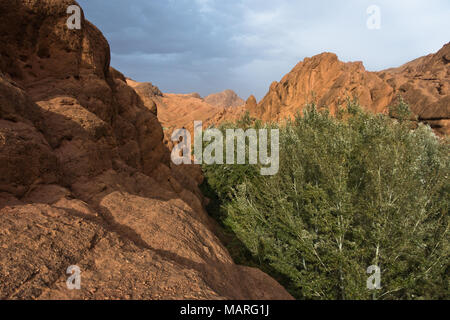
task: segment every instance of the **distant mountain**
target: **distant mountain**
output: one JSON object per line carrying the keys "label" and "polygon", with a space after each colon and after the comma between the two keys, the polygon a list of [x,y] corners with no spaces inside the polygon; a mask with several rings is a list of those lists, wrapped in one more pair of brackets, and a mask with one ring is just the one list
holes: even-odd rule
{"label": "distant mountain", "polygon": [[241,106],[245,104],[245,101],[241,98],[232,90],[226,90],[224,91],[219,93],[211,94],[204,98],[204,101],[209,104],[214,106],[227,108],[228,107],[236,107]]}
{"label": "distant mountain", "polygon": [[127,84],[134,88],[143,101],[147,108],[157,115],[159,121],[163,127],[164,131],[164,142],[170,149],[174,146],[171,140],[171,135],[175,129],[185,128],[192,132],[194,121],[202,121],[205,128],[209,126],[217,124],[227,120],[233,121],[238,119],[244,113],[244,106],[238,107],[231,107],[215,106],[205,101],[198,93],[182,94],[166,93],[159,95],[152,94],[151,91],[141,89],[148,87],[148,83],[140,83],[127,79]]}

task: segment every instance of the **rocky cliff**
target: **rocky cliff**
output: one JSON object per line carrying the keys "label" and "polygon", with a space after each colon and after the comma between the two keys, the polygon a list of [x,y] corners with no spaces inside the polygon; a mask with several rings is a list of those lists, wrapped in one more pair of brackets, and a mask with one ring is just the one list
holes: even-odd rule
{"label": "rocky cliff", "polygon": [[[0,2],[0,159],[0,299],[206,299],[289,299],[290,295],[275,281],[259,270],[235,265],[213,232],[214,226],[202,206],[202,198],[194,180],[180,168],[171,165],[167,148],[163,143],[163,132],[153,105],[135,92],[160,94],[147,85],[135,90],[128,85],[124,76],[109,66],[110,54],[108,43],[97,28],[82,18],[81,30],[69,30],[66,25],[67,7],[75,2],[68,0],[5,0]],[[75,265],[81,269],[81,289],[71,291],[66,287],[67,267]]]}
{"label": "rocky cliff", "polygon": [[427,123],[438,132],[444,134],[450,134],[450,42],[437,52],[437,53],[422,57],[397,68],[385,70],[378,73],[379,77],[386,81],[393,89],[396,95],[401,95],[409,105],[412,111],[417,115],[419,120]]}
{"label": "rocky cliff", "polygon": [[346,63],[339,61],[337,55],[330,53],[323,53],[301,62],[279,82],[272,83],[268,92],[259,104],[247,103],[247,109],[255,116],[264,120],[279,120],[293,116],[296,112],[301,111],[307,103],[315,102],[319,108],[327,106],[333,114],[338,106],[344,105],[347,98],[358,98],[362,106],[373,112],[386,112],[388,107],[396,103],[400,94],[410,106],[412,111],[418,116],[418,120],[427,122],[438,132],[442,134],[449,134],[450,104],[449,86],[450,82],[450,44],[446,44],[439,52],[415,60],[397,69],[391,69],[379,72],[368,72],[361,62],[352,62]]}
{"label": "rocky cliff", "polygon": [[392,99],[394,90],[374,73],[367,72],[361,62],[346,63],[339,61],[336,55],[332,53],[323,53],[311,58],[307,58],[295,66],[293,70],[289,73],[279,82],[273,82],[268,93],[256,107],[249,110],[252,114],[264,120],[280,120],[302,110],[307,103],[315,102],[319,107],[328,106],[333,113],[339,105],[345,103],[347,97],[357,96],[362,104],[376,112],[381,112]]}

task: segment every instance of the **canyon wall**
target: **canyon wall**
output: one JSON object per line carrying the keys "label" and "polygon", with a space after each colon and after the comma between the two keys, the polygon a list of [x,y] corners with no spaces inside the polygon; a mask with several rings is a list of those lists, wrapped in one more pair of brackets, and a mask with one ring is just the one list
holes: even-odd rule
{"label": "canyon wall", "polygon": [[[259,270],[236,265],[213,231],[216,227],[203,208],[204,199],[197,187],[199,181],[192,178],[183,168],[171,165],[168,148],[163,143],[163,130],[157,118],[155,106],[137,94],[154,90],[150,86],[134,89],[128,85],[125,76],[110,67],[110,50],[107,42],[99,30],[83,18],[81,30],[69,30],[66,25],[68,6],[75,2],[67,0],[2,0],[0,4],[0,161],[0,299],[291,299],[290,295],[274,280]],[[68,290],[66,270],[73,264],[81,269],[81,290]]]}

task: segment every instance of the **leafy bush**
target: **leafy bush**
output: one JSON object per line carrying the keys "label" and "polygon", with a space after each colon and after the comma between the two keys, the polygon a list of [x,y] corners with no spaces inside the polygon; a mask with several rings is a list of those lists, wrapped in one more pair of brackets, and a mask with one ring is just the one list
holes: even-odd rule
{"label": "leafy bush", "polygon": [[[395,120],[385,115],[367,114],[353,101],[334,118],[326,112],[318,112],[313,105],[306,108],[302,116],[298,116],[280,126],[280,170],[276,176],[261,176],[257,165],[203,165],[209,196],[214,195],[215,216],[236,238],[230,251],[239,262],[259,267],[279,280],[293,296],[299,299],[449,299],[449,191],[449,155],[448,140],[439,140],[428,126],[420,125],[412,131],[410,122]],[[367,290],[366,283],[369,276],[366,271],[372,264],[381,268],[381,290]],[[263,126],[247,116],[238,123],[239,127]],[[406,108],[403,103],[399,109],[404,116]],[[244,247],[236,251],[236,242]],[[233,125],[225,124],[222,130]]]}

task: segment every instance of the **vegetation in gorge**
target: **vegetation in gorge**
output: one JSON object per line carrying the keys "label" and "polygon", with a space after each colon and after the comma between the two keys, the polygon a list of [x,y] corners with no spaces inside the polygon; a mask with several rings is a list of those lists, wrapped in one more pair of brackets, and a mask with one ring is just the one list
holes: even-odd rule
{"label": "vegetation in gorge", "polygon": [[[397,115],[397,120],[382,114],[375,115],[364,112],[355,101],[348,101],[348,105],[332,117],[327,111],[318,111],[314,105],[307,106],[302,114],[280,125],[280,170],[276,176],[260,176],[258,165],[204,165],[205,182],[202,188],[211,199],[209,211],[225,228],[229,236],[228,247],[237,262],[259,267],[279,280],[293,296],[299,299],[449,299],[449,219],[448,212],[450,196],[449,171],[449,140],[438,138],[428,126],[410,121],[406,106],[402,101],[389,112]],[[377,265],[381,270],[381,290],[368,290],[365,283],[370,275],[365,272],[370,265]],[[223,124],[220,129],[240,127],[246,129],[277,125],[260,123],[247,115],[235,124]]]}

